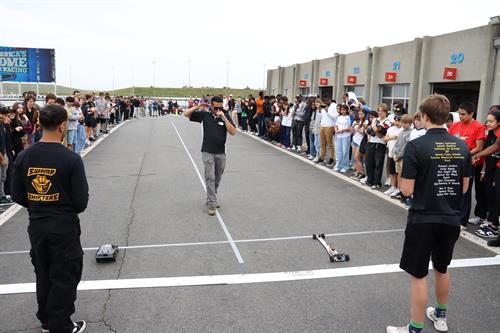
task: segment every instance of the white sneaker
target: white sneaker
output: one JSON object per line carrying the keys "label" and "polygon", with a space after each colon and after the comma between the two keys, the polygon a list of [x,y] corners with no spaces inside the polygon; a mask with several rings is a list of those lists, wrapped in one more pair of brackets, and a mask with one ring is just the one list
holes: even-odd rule
{"label": "white sneaker", "polygon": [[434,324],[434,328],[439,332],[447,332],[448,328],[447,324],[446,317],[437,317],[435,314],[435,308],[429,306],[426,310],[426,314],[428,319],[432,321]]}
{"label": "white sneaker", "polygon": [[408,326],[398,327],[391,326],[387,326],[386,329],[386,333],[409,333],[409,328]]}
{"label": "white sneaker", "polygon": [[299,152],[303,151],[302,150],[302,147],[301,146],[297,146],[296,150]]}
{"label": "white sneaker", "polygon": [[473,217],[468,220],[468,223],[476,225],[480,224],[485,220],[479,217]]}
{"label": "white sneaker", "polygon": [[365,184],[366,184],[367,180],[367,177],[363,177],[365,178],[360,179],[360,183]]}
{"label": "white sneaker", "polygon": [[332,170],[336,172],[340,171],[338,170],[340,169],[336,167],[335,166]]}
{"label": "white sneaker", "polygon": [[390,197],[393,198],[399,195],[400,194],[401,194],[400,190],[396,188],[396,190],[390,194]]}
{"label": "white sneaker", "polygon": [[392,186],[391,187],[383,193],[386,195],[391,195],[395,190],[396,192],[397,188]]}
{"label": "white sneaker", "polygon": [[480,224],[479,228],[483,228],[488,227],[492,225],[492,223],[487,221],[488,222],[485,222],[481,224]]}
{"label": "white sneaker", "polygon": [[318,163],[319,161],[319,157],[315,157],[313,160],[314,163]]}
{"label": "white sneaker", "polygon": [[296,150],[297,150],[296,146],[292,146],[291,150],[295,151]]}
{"label": "white sneaker", "polygon": [[308,159],[310,160],[313,160],[314,158],[314,156],[310,155],[308,155]]}
{"label": "white sneaker", "polygon": [[340,173],[345,173],[348,171],[345,169],[340,169]]}

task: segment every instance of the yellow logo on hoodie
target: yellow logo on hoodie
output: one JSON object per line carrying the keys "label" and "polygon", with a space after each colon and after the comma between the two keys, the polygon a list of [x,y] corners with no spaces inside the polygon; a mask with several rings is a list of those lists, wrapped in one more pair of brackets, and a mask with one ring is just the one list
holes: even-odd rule
{"label": "yellow logo on hoodie", "polygon": [[28,193],[28,200],[35,201],[51,202],[59,200],[59,193],[47,194],[52,187],[52,181],[49,179],[56,173],[56,169],[46,168],[41,168],[29,167],[27,175],[29,177],[36,176],[32,179],[31,184],[33,188],[37,193]]}

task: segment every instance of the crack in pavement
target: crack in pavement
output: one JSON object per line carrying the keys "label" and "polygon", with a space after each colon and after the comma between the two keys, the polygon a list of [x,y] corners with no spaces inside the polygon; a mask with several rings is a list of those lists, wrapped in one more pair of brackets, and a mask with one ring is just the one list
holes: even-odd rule
{"label": "crack in pavement", "polygon": [[[129,208],[131,212],[130,218],[127,227],[125,238],[125,246],[129,246],[130,229],[135,219],[135,213],[134,204],[137,190],[144,166],[146,158],[148,151],[145,150],[143,154],[141,164],[139,170],[136,176],[136,181],[133,192]],[[111,294],[111,290],[107,290],[108,294],[105,302],[103,306],[103,309],[101,322],[107,327],[110,332],[119,333],[106,319],[108,308],[108,306],[112,296]],[[122,270],[124,266],[127,253],[127,249],[124,249],[117,275],[116,279],[119,279],[122,273]],[[151,128],[153,126],[153,122],[150,122],[150,128],[147,143],[145,147],[149,147],[151,140],[152,133]]]}

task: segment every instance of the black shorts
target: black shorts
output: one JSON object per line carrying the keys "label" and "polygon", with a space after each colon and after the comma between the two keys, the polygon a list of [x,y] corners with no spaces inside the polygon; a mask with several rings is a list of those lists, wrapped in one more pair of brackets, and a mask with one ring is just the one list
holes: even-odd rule
{"label": "black shorts", "polygon": [[458,239],[460,234],[460,227],[436,223],[418,223],[416,224],[408,224],[405,231],[405,237],[400,265],[400,268],[416,278],[424,278],[428,273],[429,259],[432,259],[434,269],[443,274],[447,272],[447,268],[451,261],[455,243]]}
{"label": "black shorts", "polygon": [[395,175],[397,174],[396,170],[396,166],[395,162],[393,158],[387,157],[387,161],[389,170],[389,175]]}
{"label": "black shorts", "polygon": [[85,120],[85,125],[86,127],[95,128],[97,124],[97,122],[95,118],[93,117],[86,117]]}

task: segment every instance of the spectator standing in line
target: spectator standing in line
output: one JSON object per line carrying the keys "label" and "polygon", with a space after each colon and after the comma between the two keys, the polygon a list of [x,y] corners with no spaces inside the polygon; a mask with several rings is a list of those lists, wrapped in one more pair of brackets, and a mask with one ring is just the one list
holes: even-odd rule
{"label": "spectator standing in line", "polygon": [[[475,233],[479,236],[487,238],[496,238],[499,234],[498,230],[499,222],[499,211],[500,201],[493,195],[496,191],[496,187],[500,187],[500,183],[495,183],[495,178],[496,164],[500,162],[500,154],[496,153],[485,157],[481,160],[483,160],[480,180],[483,184],[485,191],[488,195],[481,196],[482,200],[486,201],[482,203],[477,203],[477,205],[485,205],[487,208],[487,213],[485,218],[486,222],[485,221]],[[496,140],[496,133],[500,127],[500,109],[498,110],[490,111],[487,117],[487,123],[486,138],[484,148],[486,149],[494,144]]]}
{"label": "spectator standing in line", "polygon": [[225,167],[226,161],[225,145],[227,133],[234,135],[236,134],[236,129],[228,113],[223,111],[223,100],[218,96],[212,98],[210,112],[200,110],[208,105],[206,103],[189,109],[184,112],[184,116],[190,119],[190,121],[202,123],[203,129],[202,157],[205,168],[205,178],[207,197],[208,214],[211,216],[215,215],[216,209],[220,206],[217,200],[217,193]]}
{"label": "spectator standing in line", "polygon": [[98,97],[95,102],[96,108],[96,128],[95,133],[97,137],[101,134],[101,130],[105,127],[106,120],[105,117],[107,106],[104,93],[100,92]]}
{"label": "spectator standing in line", "polygon": [[314,104],[312,109],[311,107],[311,116],[309,124],[310,128],[309,132],[310,138],[309,137],[310,150],[308,158],[310,160],[312,160],[319,157],[319,152],[320,142],[319,138],[320,128],[322,113],[321,111],[326,107],[320,99],[315,99]]}
{"label": "spectator standing in line", "polygon": [[342,173],[346,173],[349,168],[349,148],[351,140],[351,120],[349,114],[349,106],[343,103],[340,107],[340,114],[337,118],[334,126],[335,130],[335,139],[336,164],[332,171],[337,171]]}
{"label": "spectator standing in line", "polygon": [[282,135],[281,139],[281,143],[282,147],[290,151],[291,149],[290,137],[291,133],[291,128],[293,120],[293,104],[289,103],[287,97],[283,95],[281,102],[281,128],[282,126],[281,135]]}
{"label": "spectator standing in line", "polygon": [[[452,259],[454,246],[460,234],[461,209],[463,194],[468,190],[470,173],[470,153],[465,143],[460,139],[449,134],[443,126],[447,120],[450,109],[450,104],[447,98],[441,95],[431,95],[421,103],[422,121],[427,130],[426,135],[409,142],[405,148],[402,176],[402,191],[405,196],[414,196],[414,201],[409,210],[400,267],[411,275],[411,320],[407,326],[399,327],[387,326],[386,333],[422,333],[425,316],[432,321],[436,330],[442,332],[448,331],[446,314],[450,285],[450,275],[447,269]],[[430,258],[433,263],[437,306],[426,308],[428,300],[427,277]]]}
{"label": "spectator standing in line", "polygon": [[305,154],[307,154],[309,159],[310,155],[311,146],[310,139],[311,119],[312,113],[313,111],[316,107],[315,103],[316,97],[315,95],[312,95],[307,98],[306,105],[304,109],[304,134],[306,141],[306,149]]}
{"label": "spectator standing in line", "polygon": [[263,113],[264,133],[263,137],[266,141],[267,140],[269,139],[268,128],[268,124],[273,120],[272,115],[272,105],[270,97],[266,95],[265,97],[264,95]]}
{"label": "spectator standing in line", "polygon": [[398,136],[395,142],[394,147],[392,151],[392,157],[395,163],[395,168],[398,179],[397,178],[398,189],[389,195],[392,197],[398,198],[399,195],[402,200],[404,198],[401,194],[401,175],[403,163],[402,161],[404,154],[405,148],[409,140],[412,129],[411,130],[412,122],[412,118],[409,114],[404,114],[401,118],[401,124],[402,130]]}
{"label": "spectator standing in line", "polygon": [[253,118],[257,120],[258,136],[261,137],[265,135],[265,131],[264,112],[264,102],[265,104],[264,96],[264,92],[260,90],[258,97],[255,101],[256,108],[256,112]]}
{"label": "spectator standing in line", "polygon": [[387,169],[387,173],[390,178],[391,184],[390,188],[383,193],[389,196],[394,193],[399,192],[398,187],[398,174],[396,168],[395,162],[393,158],[393,151],[396,141],[402,130],[401,123],[401,116],[398,114],[394,116],[394,122],[391,127],[387,131],[387,133],[384,139],[387,145],[387,157],[386,161]]}
{"label": "spectator standing in line", "polygon": [[352,140],[351,146],[354,157],[355,163],[355,168],[356,172],[354,174],[351,178],[356,179],[360,179],[365,177],[365,173],[363,163],[363,154],[360,150],[361,144],[365,136],[364,132],[369,122],[366,119],[366,111],[362,108],[360,108],[355,118],[355,120],[351,126]]}
{"label": "spectator standing in line", "polygon": [[34,139],[35,135],[39,132],[39,127],[38,122],[39,112],[35,106],[35,96],[28,94],[25,99],[24,114],[30,122],[31,126],[31,130],[28,131],[28,128],[25,129],[27,136],[27,144],[28,146],[34,143]]}
{"label": "spectator standing in line", "polygon": [[[496,140],[487,148],[473,156],[473,162],[485,157],[493,155],[498,156],[500,155],[500,128],[497,128],[496,133],[495,131]],[[500,201],[500,186],[497,186],[500,182],[500,157],[496,165],[495,176],[494,182],[496,186],[495,185],[496,198],[495,198],[497,206]],[[487,245],[494,247],[500,247],[500,234],[496,239],[488,241]],[[495,105],[490,108],[490,112],[500,112],[500,105]]]}
{"label": "spectator standing in line", "polygon": [[388,108],[387,104],[383,103],[379,105],[377,110],[378,116],[372,123],[368,134],[370,135],[366,150],[366,164],[367,180],[366,184],[373,189],[380,189],[382,185],[381,180],[383,171],[386,148],[386,143],[384,138],[390,125],[388,118]]}
{"label": "spectator standing in line", "polygon": [[10,120],[11,134],[11,139],[13,151],[13,162],[16,157],[23,149],[22,137],[25,135],[21,120],[20,115],[13,106],[10,110],[9,116]]}
{"label": "spectator standing in line", "polygon": [[324,161],[326,153],[326,149],[328,146],[328,151],[329,161],[326,166],[330,167],[334,165],[334,152],[333,139],[335,130],[334,126],[338,115],[337,108],[337,104],[328,97],[324,99],[324,104],[328,106],[328,109],[323,108],[321,112],[320,135],[320,151],[319,158],[317,157],[312,161],[316,163],[320,163]]}
{"label": "spectator standing in line", "polygon": [[[452,135],[465,141],[470,151],[471,155],[474,155],[484,149],[483,148],[485,137],[484,126],[473,118],[475,112],[475,108],[473,104],[469,102],[467,102],[460,104],[458,111],[460,119],[460,122],[453,124],[448,131]],[[485,201],[481,197],[482,192],[479,185],[482,167],[480,159],[472,164],[472,174],[469,183],[469,188],[464,197],[461,221],[462,229],[467,229],[467,225],[471,212],[472,190],[473,183],[476,182],[476,201],[480,206],[476,205],[476,211],[475,211],[477,219],[471,219],[471,223],[479,224],[486,215],[486,206],[481,204]]]}
{"label": "spectator standing in line", "polygon": [[233,111],[233,122],[240,128],[242,128],[241,116],[243,109],[242,103],[242,99],[239,95],[235,103],[235,107]]}
{"label": "spectator standing in line", "polygon": [[292,133],[292,150],[294,151],[301,152],[302,150],[303,138],[304,118],[306,103],[302,99],[302,95],[297,95],[295,101],[293,109]]}
{"label": "spectator standing in line", "polygon": [[0,104],[0,204],[10,203],[13,201],[6,197],[5,185],[6,183],[9,166],[9,156],[8,152],[11,147],[9,147],[10,140],[10,136],[7,131],[4,122],[4,118],[8,117],[8,109],[4,106]]}
{"label": "spectator standing in line", "polygon": [[256,103],[254,97],[250,94],[248,98],[247,104],[248,102],[247,111],[247,117],[250,129],[250,131],[253,135],[257,135],[257,131],[256,112]]}
{"label": "spectator standing in line", "polygon": [[74,105],[75,102],[73,97],[69,96],[66,99],[66,108],[68,115],[68,119],[67,134],[66,138],[67,148],[73,151],[76,143],[77,137],[78,122],[80,118],[80,115],[78,110]]}
{"label": "spectator standing in line", "polygon": [[74,152],[80,155],[81,151],[85,148],[86,137],[84,123],[84,118],[80,103],[75,98],[75,102],[73,104],[74,109],[76,110],[79,117],[77,123],[76,140],[74,148]]}

